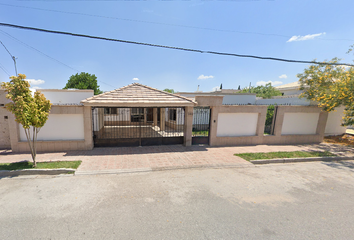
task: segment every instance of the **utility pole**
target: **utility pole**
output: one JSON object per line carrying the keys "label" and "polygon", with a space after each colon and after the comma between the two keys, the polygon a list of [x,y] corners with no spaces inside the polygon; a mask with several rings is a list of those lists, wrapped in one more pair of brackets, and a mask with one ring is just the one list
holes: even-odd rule
{"label": "utility pole", "polygon": [[12,58],[14,62],[15,69],[16,77],[18,74],[17,73],[16,60],[15,56],[12,56]]}

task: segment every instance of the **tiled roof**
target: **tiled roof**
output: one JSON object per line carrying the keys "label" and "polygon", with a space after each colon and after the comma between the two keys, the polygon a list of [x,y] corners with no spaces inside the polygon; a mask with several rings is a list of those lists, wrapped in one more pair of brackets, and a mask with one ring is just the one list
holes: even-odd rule
{"label": "tiled roof", "polygon": [[151,107],[188,106],[193,106],[197,104],[191,99],[181,96],[173,94],[156,89],[138,83],[134,83],[129,85],[115,90],[91,97],[81,101],[85,106],[96,106],[137,107]]}

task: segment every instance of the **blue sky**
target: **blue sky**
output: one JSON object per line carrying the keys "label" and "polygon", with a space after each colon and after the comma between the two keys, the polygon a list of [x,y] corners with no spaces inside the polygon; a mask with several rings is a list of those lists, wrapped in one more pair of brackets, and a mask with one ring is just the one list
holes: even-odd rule
{"label": "blue sky", "polygon": [[[346,54],[350,45],[354,44],[353,18],[354,0],[329,0],[246,1],[103,1],[6,1],[0,0],[0,22],[5,23],[133,41],[204,50],[300,60],[328,60],[334,57],[343,58],[342,62],[353,63],[353,55]],[[17,60],[18,73],[24,73],[32,82],[32,87],[47,89],[62,89],[71,75],[80,72],[88,72],[97,76],[101,90],[108,91],[136,82],[160,89],[171,88],[177,91],[196,91],[199,84],[202,91],[210,91],[222,83],[224,89],[247,87],[251,81],[253,86],[270,81],[276,84],[284,84],[296,81],[296,74],[302,72],[309,64],[289,63],[187,52],[121,43],[104,41],[16,29],[0,26],[0,40]],[[0,81],[8,81],[10,75],[15,75],[14,64],[4,47],[0,44]]]}

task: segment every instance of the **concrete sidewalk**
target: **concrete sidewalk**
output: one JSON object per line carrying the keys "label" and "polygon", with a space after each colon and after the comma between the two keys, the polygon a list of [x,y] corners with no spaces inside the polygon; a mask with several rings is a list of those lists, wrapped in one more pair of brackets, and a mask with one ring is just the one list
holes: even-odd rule
{"label": "concrete sidewalk", "polygon": [[[228,147],[220,147],[198,146],[184,147],[179,145],[167,146],[136,147],[104,148],[96,148],[90,151],[74,151],[51,153],[38,153],[37,157],[37,161],[59,161],[82,160],[82,163],[76,172],[77,174],[100,173],[127,172],[145,171],[169,169],[206,167],[249,167],[254,165],[232,154],[236,153],[259,152],[288,151],[329,151],[340,156],[354,156],[354,148],[339,145],[320,143],[322,144],[302,145],[262,145],[250,146]],[[32,162],[30,154],[14,154],[10,151],[0,150],[0,163],[7,163],[27,160]]]}

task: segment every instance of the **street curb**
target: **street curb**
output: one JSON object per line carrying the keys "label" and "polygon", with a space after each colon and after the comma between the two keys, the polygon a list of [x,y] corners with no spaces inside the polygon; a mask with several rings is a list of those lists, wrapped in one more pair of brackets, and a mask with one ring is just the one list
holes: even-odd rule
{"label": "street curb", "polygon": [[141,173],[145,172],[164,171],[174,170],[193,169],[212,169],[233,168],[238,168],[255,167],[251,164],[247,165],[243,164],[233,164],[223,165],[219,164],[217,165],[198,165],[176,166],[158,167],[148,168],[126,169],[105,170],[93,171],[76,171],[75,175],[77,176],[84,175],[92,175],[111,174],[132,173]]}
{"label": "street curb", "polygon": [[138,168],[136,169],[117,169],[105,170],[87,171],[76,171],[75,174],[76,176],[85,175],[95,175],[108,174],[112,174],[129,173],[133,173],[148,172],[152,172],[152,169],[150,168]]}
{"label": "street curb", "polygon": [[212,164],[210,165],[195,165],[177,166],[158,167],[156,167],[152,168],[152,171],[163,171],[170,170],[189,169],[206,169],[211,168],[215,169],[228,168],[241,168],[252,167],[252,165],[244,164],[224,164],[226,165],[220,164]]}
{"label": "street curb", "polygon": [[352,157],[341,157],[335,156],[333,157],[318,157],[300,158],[288,158],[270,159],[251,160],[249,161],[253,164],[262,164],[281,163],[286,163],[305,162],[326,161],[337,161],[350,160],[354,160],[354,156]]}
{"label": "street curb", "polygon": [[57,169],[31,169],[11,170],[0,170],[0,177],[12,177],[24,175],[58,175],[62,174],[75,173],[76,169],[68,168],[61,168]]}

